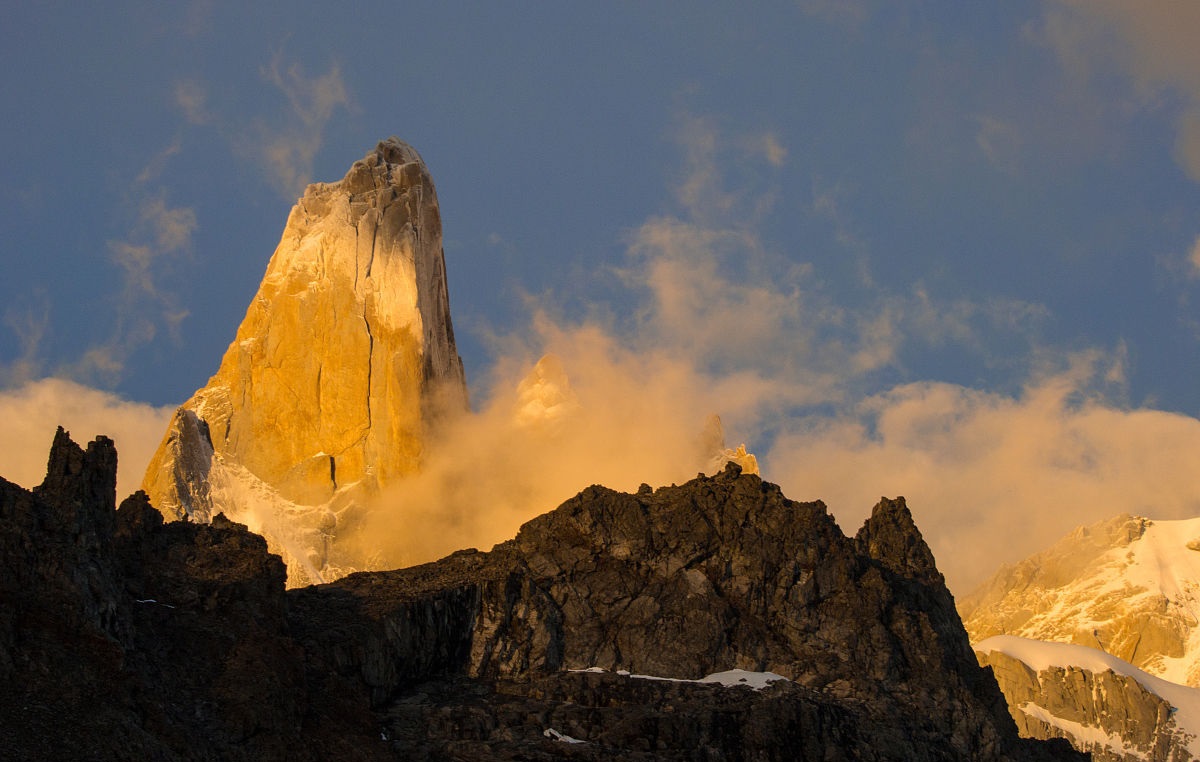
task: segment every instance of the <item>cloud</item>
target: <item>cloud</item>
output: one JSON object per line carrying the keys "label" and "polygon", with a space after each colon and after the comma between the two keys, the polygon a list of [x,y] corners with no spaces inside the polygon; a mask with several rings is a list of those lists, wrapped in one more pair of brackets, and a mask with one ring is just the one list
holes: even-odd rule
{"label": "cloud", "polygon": [[0,364],[0,389],[23,384],[41,375],[42,369],[42,345],[49,328],[49,302],[44,291],[38,290],[33,293],[29,302],[25,305],[9,304],[4,311],[3,323],[16,337],[20,352],[12,363]]}
{"label": "cloud", "polygon": [[312,178],[314,158],[323,141],[325,126],[336,112],[350,106],[350,98],[338,66],[335,62],[326,73],[314,78],[306,77],[299,63],[293,62],[285,66],[281,55],[277,54],[260,72],[263,79],[285,96],[290,108],[290,116],[280,124],[269,125],[263,119],[256,122],[243,149],[265,167],[273,184],[289,199],[298,197]]}
{"label": "cloud", "polygon": [[[108,386],[120,382],[131,354],[160,336],[164,328],[171,339],[178,342],[181,323],[189,313],[177,295],[165,286],[178,264],[191,250],[192,238],[199,224],[193,208],[168,204],[165,189],[154,184],[172,158],[182,150],[179,138],[149,158],[130,185],[126,203],[134,213],[126,236],[107,242],[109,262],[120,272],[120,288],[106,297],[111,309],[112,330],[107,338],[86,348],[76,360],[60,363],[52,373],[56,375]],[[0,363],[0,389],[20,385],[44,375],[43,351],[50,324],[50,305],[44,293],[38,293],[34,305],[9,304],[4,310],[3,324],[16,337],[20,349],[17,359],[8,364]]]}
{"label": "cloud", "polygon": [[1195,31],[1200,28],[1200,4],[1184,0],[1175,0],[1152,3],[1131,3],[1120,0],[1057,0],[1048,5],[1040,31],[1044,39],[1056,50],[1068,71],[1081,81],[1093,78],[1111,69],[1130,79],[1144,105],[1161,108],[1165,102],[1178,102],[1176,159],[1191,178],[1200,181],[1200,47],[1195,44]]}
{"label": "cloud", "polygon": [[[380,559],[380,566],[424,562],[466,546],[485,548],[513,536],[522,523],[554,507],[591,483],[635,492],[641,482],[660,485],[689,479],[708,464],[712,454],[701,446],[707,410],[738,408],[737,398],[725,402],[717,398],[735,391],[721,378],[711,385],[689,365],[664,353],[635,353],[602,329],[580,326],[569,329],[543,324],[530,360],[507,359],[498,369],[489,403],[478,412],[454,420],[426,445],[421,473],[393,486],[350,541],[358,544],[359,556]],[[532,357],[541,351],[554,352],[535,367]]]}
{"label": "cloud", "polygon": [[178,154],[182,148],[182,140],[177,136],[174,141],[153,157],[145,166],[135,179],[134,186],[143,186],[161,175],[171,158]]}
{"label": "cloud", "polygon": [[60,425],[69,430],[76,441],[85,444],[99,434],[110,436],[117,446],[119,461],[117,495],[119,501],[138,488],[146,464],[159,443],[174,412],[174,407],[155,407],[122,399],[116,395],[58,378],[43,378],[0,393],[0,419],[5,422],[0,428],[0,476],[29,488],[41,483],[45,475],[48,452],[56,427]]}
{"label": "cloud", "polygon": [[[774,173],[786,162],[787,150],[772,131],[730,137],[725,134],[715,119],[684,112],[676,115],[675,140],[683,152],[684,161],[674,189],[674,194],[684,216],[697,224],[731,226],[748,229],[759,223],[774,205]],[[730,175],[740,178],[737,184],[729,182]]]}
{"label": "cloud", "polygon": [[[194,209],[168,205],[164,190],[142,191],[139,183],[134,189],[141,194],[136,220],[127,239],[108,241],[109,258],[122,274],[122,288],[114,296],[115,325],[109,339],[88,349],[77,361],[62,368],[61,372],[72,377],[112,384],[120,379],[130,356],[139,348],[155,340],[164,326],[172,340],[179,340],[179,327],[189,313],[174,292],[163,287],[162,282],[179,259],[190,251],[192,238],[198,224]],[[146,169],[141,176],[148,179],[157,173]]]}
{"label": "cloud", "polygon": [[848,531],[854,531],[880,495],[904,494],[952,589],[963,595],[1004,562],[1014,562],[1043,548],[1073,528],[1126,512],[1162,519],[1189,517],[1200,511],[1200,493],[1195,489],[1192,465],[1200,455],[1200,420],[1186,415],[1116,406],[1094,392],[1095,383],[1109,383],[1120,373],[1121,357],[1091,352],[1075,356],[1064,370],[1033,379],[1017,397],[931,381],[904,384],[867,398],[842,415],[806,419],[778,439],[769,456],[769,473],[795,499],[823,498]]}
{"label": "cloud", "polygon": [[[846,308],[824,292],[810,265],[775,253],[759,234],[755,213],[764,208],[754,189],[725,187],[727,176],[767,178],[774,163],[768,152],[746,150],[753,140],[721,134],[709,120],[685,119],[680,135],[685,170],[677,179],[678,213],[653,216],[628,234],[627,262],[618,275],[637,306],[630,313],[569,319],[548,299],[536,299],[527,329],[499,338],[497,360],[480,411],[449,420],[427,444],[421,473],[396,484],[366,518],[337,541],[356,545],[356,553],[383,566],[427,561],[466,545],[485,548],[512,536],[524,521],[552,508],[591,483],[631,491],[643,482],[656,486],[683,481],[712,466],[712,448],[702,445],[706,418],[717,413],[729,428],[729,446],[744,442],[771,463],[768,479],[785,480],[795,498],[831,497],[840,508],[843,493],[852,487],[848,511],[865,515],[881,492],[924,498],[903,469],[891,467],[909,453],[919,459],[920,437],[892,435],[909,398],[921,401],[921,383],[874,393],[876,373],[897,366],[909,342],[982,346],[984,333],[999,327],[1022,332],[1042,315],[1037,307],[1013,301],[941,303],[923,289],[886,294],[863,309]],[[960,387],[930,384],[928,397],[941,405],[927,413],[932,427],[941,415],[978,399],[1003,409],[1002,400]],[[810,481],[796,459],[815,452],[842,481]],[[998,413],[992,425],[1002,427],[1007,419]],[[903,433],[922,428],[914,422]]]}
{"label": "cloud", "polygon": [[[351,108],[351,97],[338,65],[335,61],[324,74],[309,78],[298,61],[285,61],[282,52],[276,52],[258,73],[265,86],[262,96],[276,94],[283,97],[284,107],[272,113],[263,113],[247,118],[232,116],[210,103],[209,88],[202,80],[191,78],[179,79],[175,84],[173,95],[175,105],[191,125],[213,127],[230,145],[235,154],[256,164],[263,170],[268,181],[289,201],[297,198],[312,179],[315,158],[322,145],[326,126],[338,111]],[[266,104],[276,101],[270,97],[258,97],[257,103]]]}
{"label": "cloud", "polygon": [[769,132],[750,138],[747,142],[747,147],[750,152],[759,152],[767,162],[776,169],[780,168],[785,164],[788,152],[774,133]]}
{"label": "cloud", "polygon": [[186,79],[176,82],[174,89],[174,100],[177,107],[182,111],[187,122],[193,125],[204,125],[210,123],[214,118],[208,110],[207,99],[207,89],[202,81],[191,79]]}
{"label": "cloud", "polygon": [[991,164],[1002,171],[1011,174],[1017,174],[1022,149],[1020,133],[1015,124],[992,116],[980,115],[976,117],[978,128],[976,135],[976,144]]}

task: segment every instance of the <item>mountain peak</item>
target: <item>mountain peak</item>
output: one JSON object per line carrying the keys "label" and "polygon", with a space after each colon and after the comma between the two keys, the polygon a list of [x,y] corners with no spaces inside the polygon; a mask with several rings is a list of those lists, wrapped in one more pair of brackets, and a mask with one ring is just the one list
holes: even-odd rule
{"label": "mountain peak", "polygon": [[395,137],[383,141],[353,164],[340,182],[311,184],[293,208],[259,288],[215,375],[180,408],[148,469],[143,485],[155,505],[169,514],[205,521],[222,511],[263,533],[288,563],[294,584],[319,581],[358,567],[359,559],[338,556],[336,530],[386,485],[418,470],[429,433],[442,417],[468,409],[464,370],[456,349],[450,315],[439,206],[430,173],[414,148]]}
{"label": "mountain peak", "polygon": [[[373,153],[383,161],[390,164],[399,165],[416,162],[423,165],[424,163],[416,149],[396,136],[391,136],[378,143]],[[367,159],[373,154],[368,153]]]}
{"label": "mountain peak", "polygon": [[925,582],[943,583],[942,575],[937,569],[932,553],[917,527],[903,497],[892,499],[882,497],[873,509],[871,517],[866,521],[855,537],[859,552],[876,560],[895,573]]}
{"label": "mountain peak", "polygon": [[53,439],[48,460],[47,475],[37,490],[39,494],[54,495],[57,500],[72,504],[87,502],[96,503],[111,510],[115,509],[117,458],[114,442],[106,436],[99,436],[89,444],[86,451],[72,440],[69,433],[59,426]]}
{"label": "mountain peak", "polygon": [[1006,567],[961,600],[960,611],[974,642],[1002,634],[1092,647],[1117,657],[1151,674],[1181,684],[1200,686],[1200,628],[1197,624],[1197,594],[1200,590],[1200,559],[1194,547],[1200,534],[1200,519],[1160,520],[1122,514],[1086,527],[1077,528],[1050,547],[1014,565]]}

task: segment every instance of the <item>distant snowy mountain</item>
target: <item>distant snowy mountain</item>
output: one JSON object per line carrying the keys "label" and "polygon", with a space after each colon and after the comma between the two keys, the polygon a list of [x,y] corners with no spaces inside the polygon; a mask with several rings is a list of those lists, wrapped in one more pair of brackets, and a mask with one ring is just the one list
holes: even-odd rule
{"label": "distant snowy mountain", "polygon": [[1159,761],[1164,762],[1200,758],[1200,586],[1200,519],[1160,521],[1124,514],[1091,526],[1078,528],[1046,550],[1006,568],[957,604],[981,664],[992,668],[1022,735],[1037,738],[1064,737],[1102,762]]}
{"label": "distant snowy mountain", "polygon": [[1200,756],[1200,689],[1184,686],[1153,676],[1117,658],[1089,647],[1031,640],[1002,634],[985,640],[975,646],[981,664],[991,666],[1008,700],[1010,710],[1023,736],[1041,738],[1064,737],[1078,749],[1091,752],[1096,760],[1185,760]]}
{"label": "distant snowy mountain", "polygon": [[960,601],[958,607],[973,642],[978,643],[994,635],[1014,635],[1032,639],[1089,646],[1122,659],[1152,675],[1184,685],[1200,685],[1200,519],[1165,521],[1124,515],[1087,527],[1079,528],[1048,549],[1013,566],[1002,568],[992,579]]}

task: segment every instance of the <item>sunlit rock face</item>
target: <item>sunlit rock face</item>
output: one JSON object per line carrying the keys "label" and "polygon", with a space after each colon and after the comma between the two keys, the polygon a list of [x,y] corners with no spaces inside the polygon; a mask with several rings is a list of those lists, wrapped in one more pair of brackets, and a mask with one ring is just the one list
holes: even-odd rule
{"label": "sunlit rock face", "polygon": [[321,581],[358,566],[361,560],[338,556],[338,528],[354,520],[356,510],[379,489],[418,469],[430,428],[442,416],[467,410],[464,372],[455,345],[449,310],[439,208],[431,176],[415,149],[392,137],[354,164],[341,182],[312,184],[293,208],[262,282],[216,374],[179,409],[144,477],[144,488],[165,515],[207,521],[220,510],[262,532],[288,563],[290,584]]}
{"label": "sunlit rock face", "polygon": [[1030,640],[1012,636],[995,636],[975,645],[978,662],[992,669],[1021,735],[1036,739],[1065,738],[1078,750],[1089,752],[1095,762],[1177,762],[1194,759],[1200,751],[1200,689],[1180,685],[1154,677],[1113,656],[1082,646]]}
{"label": "sunlit rock face", "polygon": [[723,426],[719,415],[711,414],[707,419],[698,439],[699,456],[704,462],[704,473],[710,473],[720,470],[729,462],[736,463],[744,473],[758,475],[760,472],[756,456],[748,451],[744,443],[735,448],[727,448]]}
{"label": "sunlit rock face", "polygon": [[1047,550],[1001,571],[958,604],[973,643],[995,635],[1014,635],[1032,639],[1089,646],[1122,659],[1151,674],[1181,684],[1200,687],[1200,549],[1200,519],[1162,521],[1124,515],[1087,527],[1079,528]]}

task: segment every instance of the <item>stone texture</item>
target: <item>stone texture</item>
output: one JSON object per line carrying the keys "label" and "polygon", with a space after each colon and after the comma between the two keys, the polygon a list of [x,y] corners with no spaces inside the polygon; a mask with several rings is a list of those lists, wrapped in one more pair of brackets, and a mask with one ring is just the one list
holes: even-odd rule
{"label": "stone texture", "polygon": [[[328,585],[291,591],[294,632],[310,652],[322,653],[344,679],[360,681],[388,720],[389,734],[416,759],[592,759],[622,755],[632,759],[1027,759],[1072,758],[1070,750],[1020,742],[993,678],[977,665],[941,577],[902,500],[882,500],[856,540],[845,537],[820,503],[794,503],[773,486],[731,464],[722,473],[677,486],[626,494],[595,486],[524,526],[516,538],[486,553],[466,550],[435,563],[398,571],[355,574]],[[776,672],[792,681],[764,692],[713,693],[713,687],[625,679],[617,671],[689,680],[733,668]],[[588,747],[549,741],[541,733],[552,728],[590,743]],[[609,675],[582,677],[577,671],[600,667]]]}
{"label": "stone texture", "polygon": [[60,429],[54,440],[46,481],[31,493],[0,478],[0,685],[0,758],[18,760],[301,760],[394,758],[384,745],[364,743],[377,729],[362,693],[309,667],[299,646],[287,635],[283,563],[268,552],[264,540],[218,514],[211,523],[165,522],[143,492],[127,498],[115,511],[116,452],[103,436],[83,450]]}
{"label": "stone texture", "polygon": [[165,515],[206,521],[221,510],[265,533],[274,550],[287,558],[295,584],[317,581],[356,561],[332,556],[338,525],[381,488],[419,468],[429,430],[439,416],[467,409],[464,371],[456,350],[449,311],[440,216],[433,180],[415,149],[392,137],[354,164],[340,182],[311,185],[292,210],[281,239],[245,317],[213,378],[179,409],[145,474],[144,489]]}
{"label": "stone texture", "polygon": [[[776,488],[730,464],[722,474],[632,496],[593,486],[488,553],[466,550],[432,564],[391,572],[361,572],[333,583],[284,592],[284,566],[262,539],[218,513],[210,522],[164,521],[143,492],[126,499],[114,512],[115,450],[102,438],[83,451],[61,431],[54,443],[46,482],[32,493],[0,479],[0,732],[0,755],[12,759],[169,760],[550,760],[1020,760],[1081,759],[1066,745],[1019,739],[990,673],[976,664],[937,570],[902,501],[882,501],[856,540],[844,536],[820,503],[793,503]],[[634,678],[612,672],[620,668],[666,677],[694,677],[736,666],[786,675],[764,690]],[[605,673],[568,670],[603,666]]]}
{"label": "stone texture", "polygon": [[[1193,758],[1186,747],[1191,736],[1175,722],[1171,704],[1143,688],[1134,678],[1108,671],[1097,673],[1078,667],[1055,667],[1038,672],[1014,657],[997,651],[976,654],[981,664],[991,668],[1008,702],[1010,712],[1022,736],[1041,739],[1066,737],[1075,747],[1088,751],[1097,762],[1183,762]],[[1108,736],[1106,741],[1097,741],[1096,736]]]}

